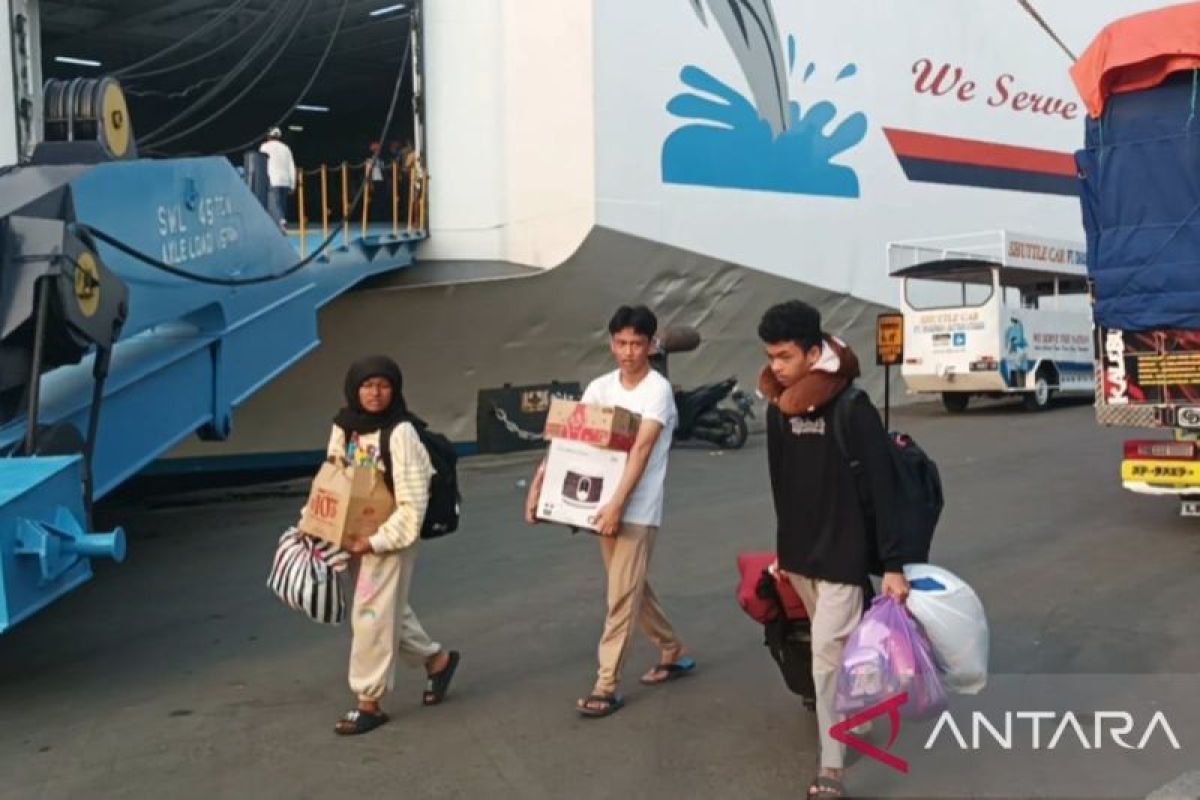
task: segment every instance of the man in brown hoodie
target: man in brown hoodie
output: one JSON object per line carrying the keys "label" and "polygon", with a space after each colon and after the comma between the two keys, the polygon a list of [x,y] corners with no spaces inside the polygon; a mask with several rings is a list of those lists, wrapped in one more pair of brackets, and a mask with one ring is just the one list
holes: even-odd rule
{"label": "man in brown hoodie", "polygon": [[[844,747],[833,739],[829,729],[840,721],[834,710],[838,674],[846,641],[860,620],[872,567],[883,573],[882,592],[903,602],[910,590],[901,570],[906,560],[901,532],[893,525],[894,481],[888,449],[891,445],[876,410],[862,392],[851,403],[843,450],[834,433],[835,402],[859,374],[858,359],[846,344],[822,332],[819,311],[801,301],[790,301],[769,308],[759,324],[759,334],[766,347],[768,363],[760,379],[760,389],[770,402],[767,421],[769,469],[776,512],[778,566],[802,599],[810,616],[817,718],[820,740],[820,772],[809,788],[809,798],[834,798],[843,796]],[[873,513],[867,516],[859,488],[868,492]],[[857,477],[847,453],[860,465]]]}

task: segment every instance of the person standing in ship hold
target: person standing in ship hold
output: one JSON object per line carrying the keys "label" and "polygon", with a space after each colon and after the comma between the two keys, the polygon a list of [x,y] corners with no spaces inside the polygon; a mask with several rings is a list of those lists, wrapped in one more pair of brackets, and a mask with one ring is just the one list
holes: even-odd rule
{"label": "person standing in ship hold", "polygon": [[386,189],[384,164],[381,158],[381,143],[373,140],[369,145],[369,177],[370,185],[369,216],[372,221],[377,222],[390,221],[390,196]]}
{"label": "person standing in ship hold", "polygon": [[272,127],[268,133],[268,138],[260,147],[260,151],[266,155],[268,160],[267,170],[270,187],[268,197],[268,211],[285,232],[287,226],[285,209],[288,195],[293,192],[296,184],[296,168],[291,150],[282,140],[282,131],[277,127]]}
{"label": "person standing in ship hold", "polygon": [[[396,509],[370,537],[348,541],[343,547],[356,557],[352,570],[355,589],[351,617],[353,634],[349,666],[349,686],[357,697],[357,707],[344,715],[334,728],[340,736],[367,733],[389,721],[379,704],[382,696],[393,687],[397,651],[412,666],[424,666],[428,677],[422,700],[425,706],[437,705],[445,698],[461,655],[431,640],[407,602],[434,469],[413,423],[420,421],[409,412],[402,393],[403,379],[399,366],[387,356],[371,356],[355,362],[349,369],[344,382],[346,405],[335,418],[327,449],[328,457],[360,467],[373,467],[391,475]],[[389,430],[390,464],[381,463],[381,433]]]}

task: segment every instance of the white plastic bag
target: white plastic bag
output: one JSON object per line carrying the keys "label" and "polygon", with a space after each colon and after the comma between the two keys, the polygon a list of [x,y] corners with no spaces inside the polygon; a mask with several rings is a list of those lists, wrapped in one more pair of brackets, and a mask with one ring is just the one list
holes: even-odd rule
{"label": "white plastic bag", "polygon": [[940,668],[945,688],[949,691],[962,694],[976,694],[986,686],[988,669],[989,634],[985,611],[979,598],[969,585],[949,571],[930,564],[909,564],[903,569],[912,589],[906,604],[912,615],[921,625],[931,643]]}

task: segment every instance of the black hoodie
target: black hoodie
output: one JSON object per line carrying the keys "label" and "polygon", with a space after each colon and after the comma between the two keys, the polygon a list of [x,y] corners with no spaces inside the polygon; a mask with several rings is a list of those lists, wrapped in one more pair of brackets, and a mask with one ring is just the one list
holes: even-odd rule
{"label": "black hoodie", "polygon": [[[787,417],[773,403],[767,417],[769,467],[777,521],[777,551],[781,569],[806,577],[862,586],[872,571],[901,571],[904,564],[902,536],[893,523],[894,491],[893,461],[886,448],[892,447],[879,416],[866,394],[860,392],[850,407],[847,448],[861,464],[861,474],[856,478],[833,433],[835,398],[809,414]],[[868,493],[875,512],[868,520],[859,495],[859,486]]]}

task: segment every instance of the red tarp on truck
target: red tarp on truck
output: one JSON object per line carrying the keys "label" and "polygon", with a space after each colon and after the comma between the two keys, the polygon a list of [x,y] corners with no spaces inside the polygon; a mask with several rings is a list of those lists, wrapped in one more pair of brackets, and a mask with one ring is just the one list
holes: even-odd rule
{"label": "red tarp on truck", "polygon": [[1073,81],[1091,116],[1096,119],[1102,115],[1107,99],[1114,94],[1156,87],[1172,73],[1200,68],[1200,2],[1191,2],[1120,19],[1104,28],[1070,70]]}

